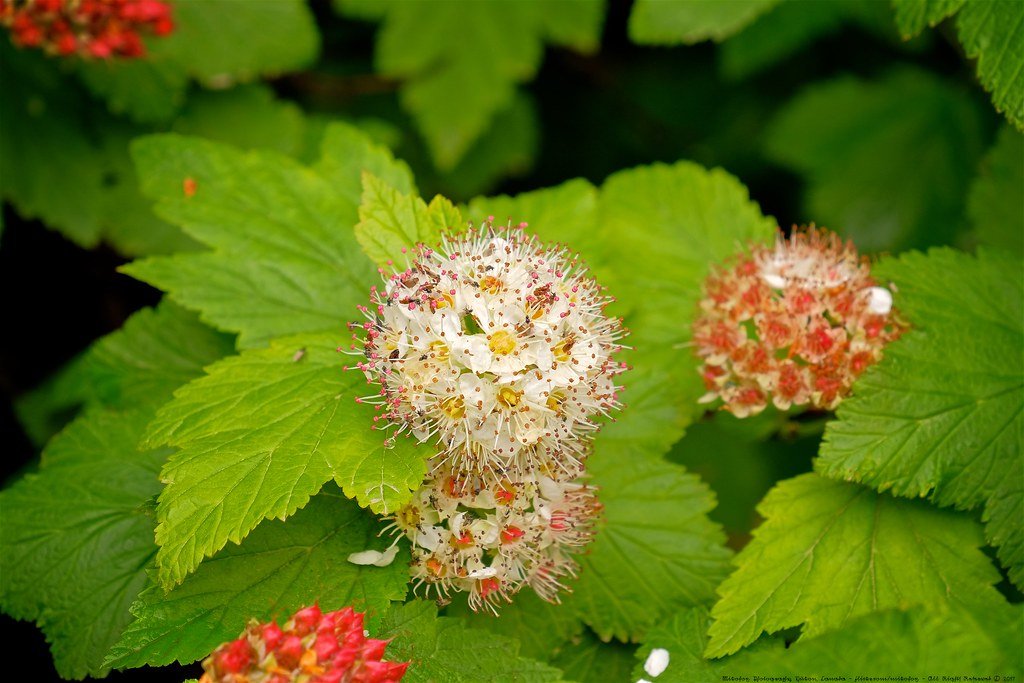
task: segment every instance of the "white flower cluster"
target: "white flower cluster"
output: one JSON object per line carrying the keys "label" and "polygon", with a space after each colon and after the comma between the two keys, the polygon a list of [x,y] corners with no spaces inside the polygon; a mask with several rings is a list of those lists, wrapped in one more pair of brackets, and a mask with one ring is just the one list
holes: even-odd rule
{"label": "white flower cluster", "polygon": [[452,590],[469,592],[469,606],[475,610],[483,604],[494,611],[499,600],[507,601],[523,584],[528,584],[544,599],[557,602],[562,577],[575,574],[575,564],[569,555],[589,541],[593,532],[593,523],[601,508],[591,487],[577,482],[554,479],[542,475],[516,480],[507,479],[487,487],[480,477],[462,478],[449,474],[431,480],[419,490],[414,501],[405,507],[392,519],[391,528],[412,540],[412,574],[415,587],[434,594],[441,602],[447,601]]}
{"label": "white flower cluster", "polygon": [[453,470],[499,476],[545,468],[574,473],[596,426],[594,419],[619,405],[613,377],[623,369],[610,358],[622,333],[619,321],[603,314],[608,299],[600,295],[598,285],[560,248],[545,248],[516,228],[495,233],[489,224],[482,233],[447,239],[438,250],[423,250],[409,268],[390,277],[384,290],[373,289],[374,307],[366,310],[365,361],[358,366],[381,385],[381,396],[365,399],[381,404],[385,428],[394,426],[397,434],[409,430],[420,441],[435,440]]}
{"label": "white flower cluster", "polygon": [[599,508],[591,488],[578,482],[599,417],[620,406],[614,377],[625,368],[611,358],[623,333],[620,321],[603,314],[609,300],[579,262],[561,247],[545,247],[520,227],[496,229],[490,219],[478,230],[446,238],[437,249],[420,248],[409,267],[388,277],[384,288],[373,288],[362,340],[365,359],[356,366],[381,387],[378,394],[360,399],[378,406],[377,428],[438,445],[429,476],[415,502],[396,515],[393,526],[413,541],[413,578],[434,587],[442,600],[453,589],[470,591],[471,606],[494,605],[528,582],[546,599],[555,599],[559,578],[575,570],[565,550],[583,544],[590,535],[590,523]]}

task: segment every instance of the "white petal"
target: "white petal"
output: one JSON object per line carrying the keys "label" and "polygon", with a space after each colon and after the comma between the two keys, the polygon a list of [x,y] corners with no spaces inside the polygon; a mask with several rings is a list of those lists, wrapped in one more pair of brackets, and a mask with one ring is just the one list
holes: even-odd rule
{"label": "white petal", "polygon": [[761,276],[768,285],[775,289],[784,289],[787,283],[786,279],[780,275],[773,273],[766,273]]}
{"label": "white petal", "polygon": [[463,335],[453,346],[453,351],[459,356],[463,363],[474,372],[482,373],[490,370],[493,359],[488,342],[483,334]]}
{"label": "white petal", "polygon": [[433,526],[419,529],[416,536],[416,544],[421,547],[431,551],[435,551],[441,541],[442,527]]}
{"label": "white petal", "polygon": [[497,573],[497,569],[493,567],[484,567],[484,568],[475,570],[468,573],[468,578],[475,579],[489,578],[495,576]]}
{"label": "white petal", "polygon": [[348,561],[354,564],[363,566],[372,565],[382,557],[384,553],[374,550],[367,550],[361,552],[353,553],[348,556]]}
{"label": "white petal", "polygon": [[646,673],[653,677],[657,677],[665,671],[669,663],[670,656],[668,650],[661,648],[655,648],[650,653],[644,665],[644,669]]}
{"label": "white petal", "polygon": [[563,496],[563,490],[561,485],[550,477],[539,477],[539,486],[541,494],[544,498],[550,501],[560,500]]}
{"label": "white petal", "polygon": [[382,553],[380,559],[373,563],[374,566],[383,567],[389,566],[394,560],[398,552],[398,545],[393,545]]}
{"label": "white petal", "polygon": [[442,309],[435,314],[435,319],[432,323],[432,329],[441,337],[448,340],[458,337],[459,332],[461,332],[461,322],[458,316],[449,309]]}
{"label": "white petal", "polygon": [[869,289],[869,296],[868,309],[873,313],[879,315],[887,315],[892,309],[893,298],[888,289],[876,286]]}
{"label": "white petal", "polygon": [[387,566],[391,564],[397,555],[398,549],[397,545],[389,548],[383,552],[372,550],[368,550],[351,554],[347,558],[351,563],[363,566],[371,565],[381,567]]}

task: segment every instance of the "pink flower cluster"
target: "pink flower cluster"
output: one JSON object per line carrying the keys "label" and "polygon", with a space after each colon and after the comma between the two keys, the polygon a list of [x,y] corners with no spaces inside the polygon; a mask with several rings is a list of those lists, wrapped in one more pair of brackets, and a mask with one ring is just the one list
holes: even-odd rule
{"label": "pink flower cluster", "polygon": [[199,683],[397,683],[404,675],[409,663],[388,662],[382,659],[388,641],[368,638],[363,626],[363,615],[348,607],[324,614],[316,605],[300,610],[281,628],[274,622],[252,624],[240,638],[221,645],[203,662],[204,674]]}
{"label": "pink flower cluster", "polygon": [[137,58],[146,54],[141,35],[150,34],[161,36],[169,34],[174,28],[169,4],[160,0],[0,0],[0,24],[10,28],[14,43],[20,46],[41,48],[48,53],[65,56],[75,54],[88,58]]}
{"label": "pink flower cluster", "polygon": [[736,257],[732,266],[713,271],[705,282],[699,315],[694,324],[694,341],[706,390],[703,402],[722,401],[725,409],[740,417],[759,413],[771,402],[781,410],[800,404],[831,410],[848,394],[855,379],[869,366],[880,360],[884,346],[899,336],[903,328],[894,315],[891,292],[871,279],[869,261],[834,233],[813,228],[794,231],[789,239],[780,236],[774,246],[756,246]]}

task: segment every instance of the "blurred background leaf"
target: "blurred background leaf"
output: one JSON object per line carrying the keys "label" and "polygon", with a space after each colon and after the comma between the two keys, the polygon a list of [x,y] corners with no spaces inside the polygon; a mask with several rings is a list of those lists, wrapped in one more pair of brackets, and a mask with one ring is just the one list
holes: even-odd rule
{"label": "blurred background leaf", "polygon": [[1024,254],[1024,181],[1024,136],[1009,126],[1002,126],[996,141],[983,160],[979,174],[970,187],[968,198],[968,213],[975,237],[982,244],[1006,249],[1019,255]]}
{"label": "blurred background leaf", "polygon": [[852,238],[860,249],[871,251],[892,250],[952,243],[965,224],[966,189],[983,150],[983,111],[954,87],[922,70],[899,69],[872,82],[846,77],[807,87],[782,109],[766,134],[766,153],[773,159],[803,174],[807,181],[804,209],[793,222],[817,222]]}
{"label": "blurred background leaf", "polygon": [[896,13],[896,20],[901,33],[908,38],[918,34],[927,26],[934,27],[947,18],[956,15],[956,32],[967,58],[975,60],[978,78],[986,91],[990,92],[993,106],[1020,130],[1024,130],[1024,4],[1016,0],[892,0]]}
{"label": "blurred background leaf", "polygon": [[[786,0],[773,6],[722,44],[721,51],[721,71],[728,79],[742,79],[769,68],[809,47],[822,38],[840,33],[844,27],[852,26],[888,41],[896,41],[897,35],[890,9],[886,3],[869,0]],[[920,39],[916,45],[926,42]]]}
{"label": "blurred background leaf", "polygon": [[174,30],[169,36],[148,40],[146,60],[93,60],[78,64],[83,81],[91,91],[108,101],[111,111],[145,123],[165,122],[171,119],[185,101],[189,81],[193,79],[208,87],[222,89],[234,84],[309,66],[316,58],[319,47],[319,36],[313,17],[304,0],[276,0],[272,2],[240,2],[236,0],[193,0],[173,4]]}
{"label": "blurred background leaf", "polygon": [[759,15],[777,4],[781,0],[733,0],[729,2],[665,2],[661,0],[636,0],[629,21],[629,34],[631,39],[640,44],[666,45],[691,44],[710,39],[720,41],[735,33],[751,22]]}
{"label": "blurred background leaf", "polygon": [[539,3],[528,0],[496,0],[470,3],[451,0],[423,0],[419,2],[379,2],[375,0],[336,0],[335,5],[343,15],[382,22],[375,53],[376,68],[382,75],[404,81],[400,90],[401,103],[413,116],[439,170],[452,171],[498,114],[510,106],[515,96],[516,84],[533,78],[542,60],[545,42],[589,53],[597,48],[603,16],[603,0],[575,0],[553,3]]}

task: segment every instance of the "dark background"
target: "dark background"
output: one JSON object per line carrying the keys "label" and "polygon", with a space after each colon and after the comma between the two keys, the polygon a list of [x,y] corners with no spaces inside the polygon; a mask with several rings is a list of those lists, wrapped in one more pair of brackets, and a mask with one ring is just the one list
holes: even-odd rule
{"label": "dark background", "polygon": [[[732,84],[718,77],[713,44],[667,49],[635,46],[626,39],[629,0],[610,1],[600,53],[589,57],[550,47],[538,77],[524,88],[534,97],[540,126],[537,156],[530,174],[502,182],[493,193],[515,193],[556,184],[580,175],[598,184],[613,171],[640,164],[688,158],[708,166],[722,166],[742,179],[764,212],[777,217],[784,226],[799,212],[801,180],[762,159],[757,139],[777,108],[805,84],[843,73],[871,76],[897,62],[911,62],[972,84],[972,68],[961,56],[955,43],[938,34],[925,48],[911,52],[851,25],[753,78]],[[6,206],[0,260],[0,310],[4,326],[0,339],[0,432],[4,446],[0,480],[8,480],[33,465],[38,455],[14,417],[12,402],[101,336],[118,328],[131,313],[160,299],[157,291],[115,271],[125,260],[105,246],[86,252],[36,221],[22,221]],[[325,43],[320,63],[313,70],[273,82],[280,96],[296,100],[307,109],[336,114],[381,116],[412,128],[398,108],[394,84],[373,77],[372,56],[375,25],[337,19],[325,5],[315,5]],[[31,672],[32,681],[57,680],[45,640],[35,625],[1,617],[8,667]],[[200,675],[199,665],[111,673],[110,681],[177,681]],[[395,153],[415,166],[425,163],[423,147],[411,135]],[[435,189],[417,173],[425,194]],[[786,468],[808,469],[807,461]]]}

